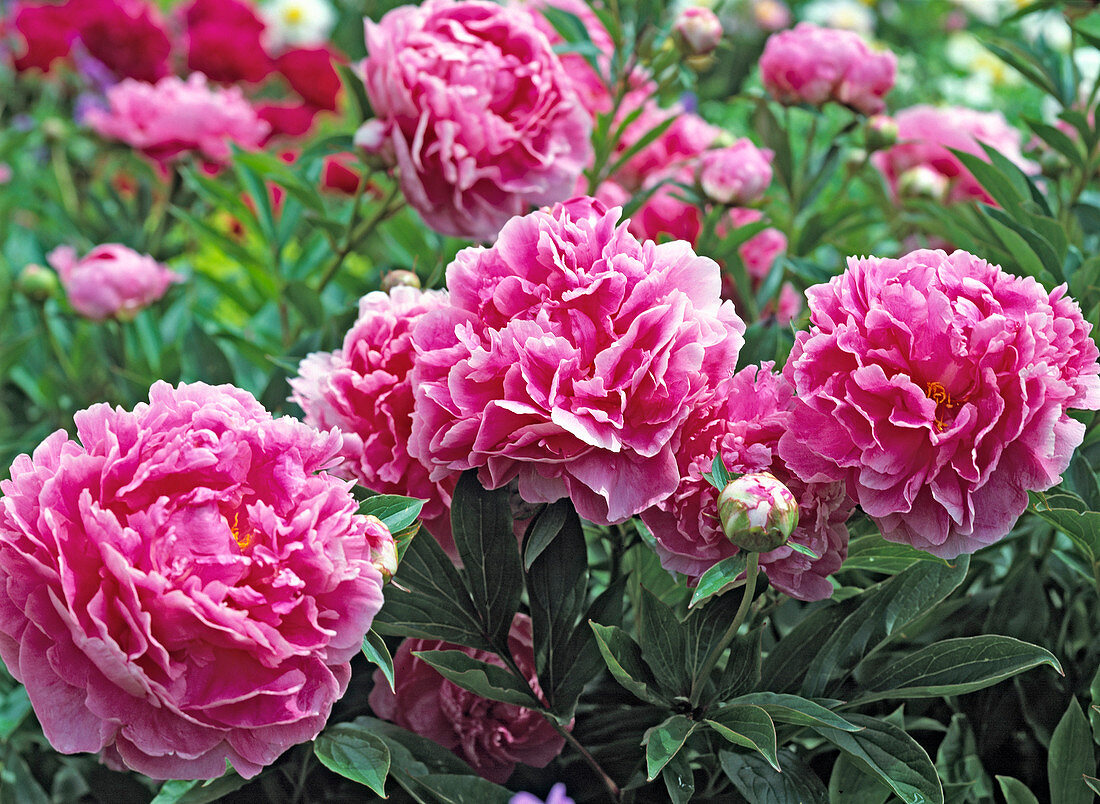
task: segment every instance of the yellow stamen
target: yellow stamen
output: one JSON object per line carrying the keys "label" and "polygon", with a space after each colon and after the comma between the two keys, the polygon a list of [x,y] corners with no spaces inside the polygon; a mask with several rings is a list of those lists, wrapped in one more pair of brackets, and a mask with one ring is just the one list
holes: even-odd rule
{"label": "yellow stamen", "polygon": [[240,531],[239,513],[235,513],[230,529],[240,549],[243,550],[250,546],[252,539],[252,533],[246,533],[242,535]]}
{"label": "yellow stamen", "polygon": [[305,15],[303,9],[297,6],[293,6],[285,10],[284,15],[285,22],[290,25],[295,25],[301,23],[304,19]]}

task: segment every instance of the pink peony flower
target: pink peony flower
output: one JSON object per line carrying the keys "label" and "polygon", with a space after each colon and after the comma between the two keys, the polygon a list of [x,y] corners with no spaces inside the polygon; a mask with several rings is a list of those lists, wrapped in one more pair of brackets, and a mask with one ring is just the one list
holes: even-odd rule
{"label": "pink peony flower", "polygon": [[259,83],[272,71],[274,63],[262,44],[266,25],[260,18],[254,5],[244,0],[194,0],[181,14],[187,37],[187,66],[191,71],[204,73],[211,81],[229,84],[241,82]]}
{"label": "pink peony flower", "polygon": [[415,404],[409,452],[430,467],[433,481],[475,466],[486,488],[499,488],[518,476],[519,494],[529,502],[552,501],[569,495],[582,516],[601,524],[621,522],[673,493],[678,481],[672,439],[694,405],[711,393],[736,359],[745,327],[729,303],[721,303],[719,267],[712,261],[694,254],[687,243],[639,243],[618,220],[619,212],[587,197],[509,221],[493,248],[466,248],[446,270],[452,305],[424,314],[412,332],[418,356],[412,375]]}
{"label": "pink peony flower", "polygon": [[13,7],[10,19],[11,27],[18,40],[22,40],[14,59],[14,67],[21,72],[34,68],[45,72],[51,69],[53,62],[69,55],[76,33],[76,27],[67,7],[63,5],[44,3],[17,2]]}
{"label": "pink peony flower", "polygon": [[948,148],[970,153],[989,161],[979,142],[995,149],[1027,173],[1038,173],[1038,166],[1024,157],[1021,151],[1021,136],[999,112],[981,112],[961,107],[939,107],[920,105],[903,110],[894,117],[898,130],[898,144],[872,155],[871,160],[883,174],[897,198],[902,177],[917,169],[923,169],[942,176],[947,182],[946,201],[951,202],[978,200],[987,203],[995,203],[972,174]]}
{"label": "pink peony flower", "polygon": [[758,149],[749,139],[741,138],[729,146],[706,151],[702,155],[699,166],[699,183],[706,196],[714,202],[729,205],[747,205],[758,201],[770,185],[773,175],[771,165],[774,154],[770,149]]}
{"label": "pink peony flower", "polygon": [[[544,767],[561,752],[565,741],[538,712],[515,705],[486,700],[446,680],[432,667],[414,654],[419,651],[440,650],[460,650],[478,660],[502,667],[504,663],[495,654],[427,639],[405,639],[394,656],[395,691],[391,691],[380,671],[376,671],[369,704],[378,716],[439,743],[467,761],[476,772],[493,782],[504,783],[519,763],[534,767]],[[536,675],[530,617],[517,613],[508,636],[508,646],[514,660],[537,695],[542,695]]]}
{"label": "pink peony flower", "polygon": [[778,451],[780,437],[791,427],[793,392],[788,383],[767,364],[761,367],[749,366],[724,381],[715,397],[692,410],[677,441],[675,451],[680,482],[674,494],[645,511],[641,517],[655,537],[662,566],[696,579],[716,562],[737,554],[740,549],[724,535],[718,516],[718,490],[702,477],[710,472],[714,456],[720,452],[731,473],[770,472],[792,492],[799,508],[799,523],[789,540],[810,548],[820,557],[816,560],[785,545],[761,555],[761,568],[775,587],[791,597],[809,601],[830,597],[833,588],[827,577],[838,570],[847,554],[848,535],[845,523],[853,505],[840,482],[804,482],[781,461]]}
{"label": "pink peony flower", "polygon": [[610,111],[613,104],[612,95],[603,77],[609,75],[614,48],[613,39],[598,16],[584,0],[528,0],[522,5],[529,10],[536,25],[553,46],[563,45],[564,41],[556,29],[541,13],[544,8],[555,8],[575,15],[582,21],[591,41],[598,51],[597,63],[601,69],[598,73],[584,56],[576,52],[565,52],[560,54],[560,61],[574,88],[581,103],[592,116]]}
{"label": "pink peony flower", "polygon": [[11,479],[0,483],[0,657],[14,676],[23,682],[48,740],[61,753],[98,752],[112,768],[129,768],[158,779],[206,779],[223,775],[227,761],[245,778],[253,776],[290,746],[315,737],[350,680],[350,663],[382,602],[382,578],[371,553],[392,553],[392,537],[379,520],[360,516],[345,483],[320,471],[330,464],[340,443],[337,433],[322,434],[290,418],[274,419],[247,393],[230,386],[184,385],[174,388],[160,381],[132,412],[99,404],[75,415],[79,443],[60,430],[11,465]]}
{"label": "pink peony flower", "polygon": [[403,193],[429,226],[443,234],[491,240],[508,219],[534,206],[567,199],[591,155],[591,117],[579,102],[561,63],[526,11],[480,1],[429,0],[419,7],[404,6],[387,13],[379,23],[366,22],[367,57],[362,63],[362,74],[374,114],[388,125]]}
{"label": "pink peony flower", "polygon": [[407,452],[413,426],[413,389],[411,374],[416,358],[412,340],[412,328],[424,315],[447,305],[447,295],[439,291],[423,292],[414,287],[397,286],[388,293],[376,291],[360,299],[358,319],[346,335],[341,350],[311,354],[301,362],[298,377],[291,379],[292,399],[304,409],[307,423],[320,429],[338,428],[344,441],[340,453],[343,463],[331,470],[377,492],[402,494],[426,500],[420,518],[446,549],[454,555],[449,506],[459,473],[444,473],[436,480],[429,479],[429,470]]}
{"label": "pink peony flower", "polygon": [[851,31],[819,27],[804,21],[793,29],[779,32],[769,37],[759,62],[763,86],[778,101],[785,104],[806,104],[819,107],[830,101],[837,102],[868,115],[881,112],[885,105],[883,98],[894,85],[896,70],[896,57],[889,51],[876,52],[857,34]]}
{"label": "pink peony flower", "polygon": [[341,59],[337,53],[328,47],[305,48],[299,47],[284,52],[275,61],[276,68],[290,86],[309,105],[319,110],[336,111],[337,101],[341,88],[341,82],[333,62]]}
{"label": "pink peony flower", "polygon": [[47,261],[58,273],[73,308],[82,315],[95,320],[101,320],[112,317],[131,318],[138,312],[162,297],[172,283],[183,281],[183,277],[147,256],[119,244],[105,244],[96,247],[82,258],[77,259],[75,250],[67,246],[59,246],[47,255]]}
{"label": "pink peony flower", "polygon": [[185,81],[171,75],[152,85],[127,79],[107,91],[108,109],[91,109],[84,121],[102,136],[124,142],[162,163],[184,152],[195,151],[211,162],[222,162],[229,158],[231,142],[245,149],[256,149],[269,131],[269,125],[261,120],[238,88],[219,89],[209,87],[203,74],[193,74]]}
{"label": "pink peony flower", "polygon": [[[788,245],[787,237],[779,230],[772,227],[767,227],[743,243],[738,250],[750,277],[761,280],[769,275],[777,257],[785,253]],[[730,210],[728,220],[732,230],[758,221],[764,216],[759,210],[744,208],[734,208]]]}
{"label": "pink peony flower", "polygon": [[812,328],[799,334],[784,371],[801,400],[780,445],[781,456],[802,478],[841,480],[888,540],[907,543],[947,559],[973,551],[1003,538],[1027,506],[1027,490],[1044,490],[1058,482],[1084,432],[1084,426],[1065,414],[1069,408],[1100,409],[1098,352],[1079,310],[1062,285],[1049,294],[1032,278],[1018,278],[966,252],[915,251],[899,259],[851,258],[846,273],[808,291]]}

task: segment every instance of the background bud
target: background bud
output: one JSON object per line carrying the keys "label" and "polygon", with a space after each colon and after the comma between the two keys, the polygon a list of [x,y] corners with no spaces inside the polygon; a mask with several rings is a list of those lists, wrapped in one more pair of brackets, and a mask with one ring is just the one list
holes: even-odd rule
{"label": "background bud", "polygon": [[31,300],[38,302],[43,302],[56,295],[59,287],[59,280],[55,272],[40,265],[31,263],[22,270],[16,282],[16,287],[18,291]]}
{"label": "background bud", "polygon": [[868,119],[864,127],[864,142],[868,153],[890,147],[896,143],[898,138],[898,126],[894,119],[886,115],[874,115]]}
{"label": "background bud", "polygon": [[717,47],[721,40],[723,32],[721,22],[712,10],[696,6],[687,8],[679,14],[674,26],[674,34],[684,53],[689,56],[702,56],[710,53]]}
{"label": "background bud", "polygon": [[719,518],[726,537],[734,544],[743,549],[755,552],[767,552],[783,545],[797,526],[799,515],[797,502],[789,489],[770,473],[762,472],[743,475],[727,484],[718,497]]}
{"label": "background bud", "polygon": [[898,193],[900,197],[925,198],[937,201],[944,201],[948,191],[948,181],[946,177],[934,170],[924,165],[918,165],[902,173],[898,180]]}
{"label": "background bud", "polygon": [[773,173],[770,162],[773,156],[773,151],[758,148],[747,139],[742,138],[730,146],[707,151],[701,157],[699,171],[699,184],[705,196],[716,203],[738,206],[749,205],[759,200],[771,182]]}
{"label": "background bud", "polygon": [[422,287],[419,277],[414,272],[407,270],[400,269],[389,271],[381,280],[381,289],[387,293],[395,287],[402,286],[406,286],[413,287],[418,289]]}

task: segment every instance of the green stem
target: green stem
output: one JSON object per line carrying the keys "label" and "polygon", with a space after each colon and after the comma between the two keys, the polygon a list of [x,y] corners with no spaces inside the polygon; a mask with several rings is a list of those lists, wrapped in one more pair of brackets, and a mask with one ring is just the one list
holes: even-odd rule
{"label": "green stem", "polygon": [[711,649],[700,672],[695,676],[690,696],[690,701],[693,708],[698,705],[699,699],[719,659],[736,636],[748,613],[754,594],[759,567],[760,553],[751,551],[748,561],[743,596],[740,604],[733,620],[721,638]]}
{"label": "green stem", "polygon": [[165,232],[165,227],[168,217],[167,212],[182,185],[181,174],[174,166],[171,170],[171,177],[165,193],[153,206],[143,228],[146,239],[145,246],[146,253],[155,256]]}
{"label": "green stem", "polygon": [[71,171],[61,144],[54,142],[50,147],[51,163],[57,183],[63,207],[72,222],[79,220],[79,201]]}
{"label": "green stem", "polygon": [[348,230],[343,243],[322,275],[316,289],[316,293],[321,293],[333,279],[348,255],[383,222],[398,212],[405,204],[404,199],[398,199],[399,187],[395,184],[390,191],[373,216],[357,226],[354,223],[356,215],[349,222]]}
{"label": "green stem", "polygon": [[34,305],[39,316],[46,340],[65,376],[74,384],[78,384],[78,378],[73,364],[68,355],[62,347],[50,325],[44,304],[39,303]]}
{"label": "green stem", "polygon": [[614,800],[620,802],[622,793],[616,783],[603,769],[592,755],[570,732],[560,725],[554,717],[547,712],[543,711],[541,713],[548,723],[578,752],[593,771],[601,780]]}

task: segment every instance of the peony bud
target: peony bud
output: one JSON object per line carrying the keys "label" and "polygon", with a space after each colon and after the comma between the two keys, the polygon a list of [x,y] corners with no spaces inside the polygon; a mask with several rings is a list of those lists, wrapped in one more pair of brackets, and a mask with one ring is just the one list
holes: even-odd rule
{"label": "peony bud", "polygon": [[743,475],[727,484],[718,497],[719,518],[726,537],[734,544],[743,549],[754,552],[767,552],[785,544],[798,523],[799,514],[797,502],[789,489],[770,473],[761,472]]}
{"label": "peony bud", "polygon": [[55,272],[37,264],[32,263],[27,265],[21,272],[16,282],[16,289],[25,296],[35,302],[43,302],[56,295],[59,287],[59,280]]}
{"label": "peony bud", "polygon": [[903,172],[898,179],[898,193],[899,197],[924,198],[941,202],[946,199],[948,191],[948,179],[940,173],[925,165],[919,165]]}
{"label": "peony bud", "polygon": [[370,554],[371,563],[381,574],[383,583],[389,583],[397,572],[398,566],[398,558],[396,544],[385,525],[381,520],[373,516],[367,516],[368,528],[377,536],[381,530],[384,534],[378,546],[372,546]]}
{"label": "peony bud", "polygon": [[893,146],[898,140],[898,125],[890,116],[880,114],[869,117],[864,127],[864,141],[867,151],[872,152]]}
{"label": "peony bud", "polygon": [[401,286],[406,286],[420,289],[422,286],[419,278],[414,272],[407,270],[391,270],[382,278],[381,285],[381,289],[386,292],[390,292],[393,288]]}
{"label": "peony bud", "polygon": [[685,9],[679,14],[674,26],[674,34],[683,52],[688,56],[703,56],[712,52],[720,43],[723,32],[721,24],[714,12],[707,8],[696,6]]}
{"label": "peony bud", "polygon": [[373,168],[387,167],[396,163],[396,157],[390,137],[390,126],[378,119],[370,119],[363,123],[356,131],[353,137],[353,145],[362,150],[364,161]]}
{"label": "peony bud", "polygon": [[774,152],[766,149],[759,149],[747,139],[742,138],[730,146],[707,151],[700,157],[699,184],[706,197],[717,203],[736,206],[749,205],[759,200],[772,180],[771,160]]}

